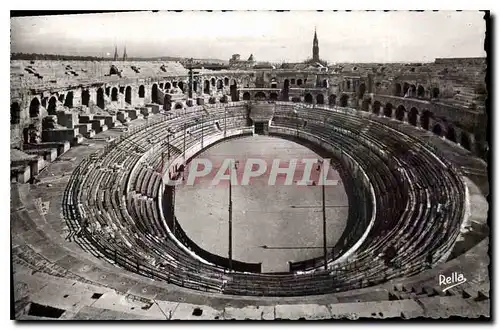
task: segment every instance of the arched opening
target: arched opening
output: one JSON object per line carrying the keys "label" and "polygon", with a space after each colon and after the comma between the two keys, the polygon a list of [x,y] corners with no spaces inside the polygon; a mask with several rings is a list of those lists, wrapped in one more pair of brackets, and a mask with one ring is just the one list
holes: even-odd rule
{"label": "arched opening", "polygon": [[466,149],[470,151],[471,149],[471,145],[470,138],[469,138],[467,133],[463,132],[461,134],[460,145]]}
{"label": "arched opening", "polygon": [[362,103],[361,108],[364,111],[369,111],[369,107],[371,102],[371,99],[364,99]]}
{"label": "arched opening", "polygon": [[110,96],[111,88],[110,87],[106,87],[106,90],[105,91],[107,96],[109,97]]}
{"label": "arched opening", "polygon": [[184,91],[184,84],[181,80],[178,84],[179,90],[180,88],[183,93]]}
{"label": "arched opening", "polygon": [[439,136],[443,135],[442,134],[442,129],[440,125],[439,124],[435,124],[437,125],[434,125],[433,130],[432,128],[433,133]]}
{"label": "arched opening", "polygon": [[164,88],[164,83],[163,82],[159,84],[159,88],[162,89]]}
{"label": "arched opening", "polygon": [[172,88],[172,84],[170,82],[166,82],[164,86],[164,87],[166,90],[170,90]]}
{"label": "arched opening", "polygon": [[111,101],[118,101],[118,89],[115,87],[114,87],[111,92]]}
{"label": "arched opening", "polygon": [[324,104],[324,98],[323,94],[318,94],[316,97],[316,103],[319,104]]}
{"label": "arched opening", "polygon": [[297,79],[297,85],[300,86],[302,85],[302,79]]}
{"label": "arched opening", "polygon": [[250,93],[248,92],[244,92],[243,96],[243,100],[247,101],[250,100]]}
{"label": "arched opening", "polygon": [[145,96],[145,89],[144,85],[140,85],[139,88],[139,98],[144,98]]}
{"label": "arched opening", "polygon": [[454,128],[452,126],[448,126],[446,134],[446,138],[451,141],[456,143],[457,142],[456,138],[456,134]]}
{"label": "arched opening", "polygon": [[225,95],[224,95],[220,98],[219,102],[222,103],[228,103],[228,97]]}
{"label": "arched opening", "polygon": [[309,103],[309,104],[313,103],[313,96],[309,93],[307,93],[304,98],[305,103]]}
{"label": "arched opening", "polygon": [[197,93],[198,87],[198,83],[195,79],[193,82],[193,92],[196,93]]}
{"label": "arched opening", "polygon": [[421,85],[420,84],[417,88],[417,97],[422,98],[426,97],[425,96],[425,88]]}
{"label": "arched opening", "polygon": [[215,87],[216,85],[216,79],[215,78],[211,78],[211,85]]}
{"label": "arched opening", "polygon": [[227,86],[229,85],[229,78],[225,77],[224,80],[224,85]]}
{"label": "arched opening", "polygon": [[331,106],[335,106],[336,102],[336,96],[335,94],[331,94],[329,97],[329,105]]}
{"label": "arched opening", "polygon": [[384,108],[384,116],[387,117],[392,117],[392,111],[393,107],[391,103],[387,103]]}
{"label": "arched opening", "polygon": [[239,101],[239,96],[237,90],[237,84],[236,80],[233,80],[231,86],[230,84],[230,89],[231,101],[236,102],[234,101]]}
{"label": "arched opening", "polygon": [[361,83],[360,87],[359,85],[358,94],[358,98],[361,99],[362,99],[366,91],[366,85],[363,83]]}
{"label": "arched opening", "polygon": [[394,83],[393,91],[393,95],[396,96],[401,96],[402,92],[402,88],[400,83],[396,83],[395,85]]}
{"label": "arched opening", "polygon": [[223,88],[223,81],[221,80],[217,80],[217,90],[222,90]]}
{"label": "arched opening", "polygon": [[21,110],[18,102],[15,102],[11,104],[10,109],[10,121],[11,125],[16,125],[20,123],[21,114]]}
{"label": "arched opening", "polygon": [[346,94],[342,94],[341,98],[340,99],[340,106],[342,107],[346,107],[348,106],[348,102],[349,96]]}
{"label": "arched opening", "polygon": [[30,118],[35,118],[39,116],[40,112],[40,101],[36,97],[32,99],[29,110]]}
{"label": "arched opening", "polygon": [[205,80],[204,83],[204,88],[203,93],[206,94],[210,94],[210,84],[209,80]]}
{"label": "arched opening", "polygon": [[272,82],[271,84],[271,88],[277,88],[277,83],[276,82]]}
{"label": "arched opening", "polygon": [[421,127],[427,130],[429,129],[429,125],[431,114],[429,111],[424,111],[421,117]]}
{"label": "arched opening", "polygon": [[172,84],[172,88],[177,88],[178,86],[178,82],[177,81],[173,81]]}
{"label": "arched opening", "polygon": [[414,107],[413,106],[410,110],[409,117],[409,123],[414,126],[417,126],[418,112],[418,110]]}
{"label": "arched opening", "polygon": [[403,105],[401,105],[397,107],[396,112],[396,119],[402,121],[404,120],[404,115],[406,110]]}
{"label": "arched opening", "polygon": [[152,88],[151,97],[152,103],[159,103],[158,98],[158,86],[157,84],[153,84]]}
{"label": "arched opening", "polygon": [[97,106],[101,108],[102,109],[106,108],[105,107],[104,92],[103,88],[99,88],[97,91],[97,97],[96,102]]}
{"label": "arched opening", "polygon": [[167,95],[164,96],[163,109],[167,111],[170,111],[172,107],[171,97],[172,96],[167,94]]}
{"label": "arched opening", "polygon": [[290,82],[291,82],[292,85],[295,85],[296,83],[296,81],[293,77]]}
{"label": "arched opening", "polygon": [[82,105],[89,106],[90,98],[90,92],[87,90],[83,90],[82,93]]}
{"label": "arched opening", "polygon": [[265,100],[266,98],[266,96],[264,92],[259,91],[259,92],[256,93],[254,97],[257,100]]}
{"label": "arched opening", "polygon": [[73,106],[73,92],[71,91],[69,92],[68,92],[65,99],[64,106],[69,107],[67,108],[72,108]]}
{"label": "arched opening", "polygon": [[[47,110],[49,115],[56,115],[57,101],[56,97],[54,96],[52,97],[51,97],[48,103],[48,105]],[[88,104],[88,101],[87,102]]]}
{"label": "arched opening", "polygon": [[403,85],[403,94],[406,98],[409,89],[410,87],[410,85],[409,84],[405,82]]}
{"label": "arched opening", "polygon": [[270,100],[277,101],[278,99],[278,94],[274,92],[270,93],[270,97],[269,95]]}
{"label": "arched opening", "polygon": [[351,82],[352,81],[348,80],[346,82],[346,89],[349,91],[351,88]]}
{"label": "arched opening", "polygon": [[209,104],[215,104],[216,102],[216,98],[214,97],[210,97],[209,100]]}
{"label": "arched opening", "polygon": [[132,104],[132,88],[129,86],[127,86],[125,90],[125,102],[129,104]]}
{"label": "arched opening", "polygon": [[373,110],[372,112],[377,115],[379,115],[380,114],[381,104],[379,101],[374,101],[373,106]]}
{"label": "arched opening", "polygon": [[432,98],[438,98],[439,96],[439,88],[435,87],[432,90]]}
{"label": "arched opening", "polygon": [[322,83],[322,87],[324,88],[328,88],[328,80],[324,79]]}
{"label": "arched opening", "polygon": [[62,103],[64,102],[65,96],[66,95],[62,94],[58,96],[58,100]]}
{"label": "arched opening", "polygon": [[175,105],[175,109],[182,109],[183,107],[182,103],[176,103]]}
{"label": "arched opening", "polygon": [[284,85],[282,94],[282,98],[284,101],[288,101],[289,99],[289,95],[290,81],[287,79],[284,80]]}
{"label": "arched opening", "polygon": [[416,86],[412,84],[411,86],[410,84],[410,96],[412,97],[416,97],[417,95]]}

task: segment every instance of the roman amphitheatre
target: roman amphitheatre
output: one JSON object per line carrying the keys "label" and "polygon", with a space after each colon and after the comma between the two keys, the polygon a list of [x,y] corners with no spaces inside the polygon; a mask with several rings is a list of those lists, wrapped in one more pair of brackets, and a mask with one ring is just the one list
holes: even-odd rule
{"label": "roman amphitheatre", "polygon": [[[314,319],[490,317],[490,306],[488,201],[486,58],[437,58],[429,63],[351,63],[324,65],[319,56],[319,37],[314,33],[312,61],[276,68],[234,55],[226,66],[161,61],[131,61],[126,58],[95,61],[11,60],[10,150],[11,196],[11,249],[15,319],[226,319]],[[185,165],[198,158],[220,159],[230,156],[241,161],[254,156],[270,159],[330,158],[332,175],[339,179],[339,185],[325,188],[322,202],[322,187],[314,184],[303,187],[254,185],[234,187],[230,196],[228,186],[170,186],[165,180],[183,178]],[[437,280],[440,274],[461,273],[468,281],[445,291]]]}

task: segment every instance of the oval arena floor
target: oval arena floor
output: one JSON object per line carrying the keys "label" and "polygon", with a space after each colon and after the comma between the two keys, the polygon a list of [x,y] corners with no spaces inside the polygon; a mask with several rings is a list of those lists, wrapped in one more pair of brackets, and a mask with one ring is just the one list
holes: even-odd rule
{"label": "oval arena floor", "polygon": [[[224,141],[206,150],[195,157],[209,160],[213,165],[212,171],[193,185],[181,185],[176,188],[176,217],[188,236],[205,250],[218,255],[226,257],[228,253],[228,209],[229,191],[226,184],[212,185],[213,180],[224,159],[229,158],[235,159],[240,165],[236,171],[240,183],[244,166],[248,158],[264,159],[268,165],[267,171],[247,185],[235,185],[232,190],[233,210],[233,258],[240,261],[256,263],[262,262],[262,272],[284,272],[289,270],[288,261],[300,261],[322,256],[323,252],[322,196],[321,187],[317,185],[297,186],[297,181],[301,179],[304,171],[297,165],[292,185],[286,185],[279,178],[275,185],[269,185],[268,181],[273,160],[280,159],[282,168],[289,166],[290,161],[294,159],[300,163],[304,159],[322,159],[318,154],[306,147],[294,142],[274,137],[258,135]],[[344,231],[348,212],[348,200],[344,187],[337,171],[330,167],[328,175],[329,180],[338,180],[338,184],[325,187],[327,247],[333,247]],[[315,167],[311,174],[311,179],[318,173]]]}

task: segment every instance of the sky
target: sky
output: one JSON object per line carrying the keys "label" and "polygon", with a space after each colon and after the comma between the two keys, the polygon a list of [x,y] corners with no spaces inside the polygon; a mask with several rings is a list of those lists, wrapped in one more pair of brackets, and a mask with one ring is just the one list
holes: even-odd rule
{"label": "sky", "polygon": [[469,11],[410,12],[406,11],[390,12],[367,12],[363,11],[341,12],[294,11],[281,13],[273,11],[201,12],[184,11],[180,12],[137,12],[21,17],[11,18],[11,52],[36,53],[93,56],[112,56],[116,44],[121,57],[125,44],[129,57],[179,56],[183,57],[228,59],[235,53],[241,54],[241,59],[247,59],[251,53],[257,61],[294,62],[302,61],[312,56],[312,41],[315,27],[319,37],[320,57],[330,63],[341,62],[430,62],[439,57],[485,57],[484,44],[486,26],[483,12]]}

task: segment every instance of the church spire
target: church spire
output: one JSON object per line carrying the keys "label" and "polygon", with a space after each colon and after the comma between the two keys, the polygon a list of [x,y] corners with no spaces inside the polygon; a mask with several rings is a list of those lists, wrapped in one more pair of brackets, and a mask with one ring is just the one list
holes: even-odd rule
{"label": "church spire", "polygon": [[118,60],[118,54],[117,47],[115,44],[115,51],[113,60],[116,61]]}
{"label": "church spire", "polygon": [[320,61],[319,56],[319,43],[318,41],[316,27],[315,28],[313,42],[313,61],[318,62]]}
{"label": "church spire", "polygon": [[123,61],[127,61],[127,59],[126,46],[124,46]]}

